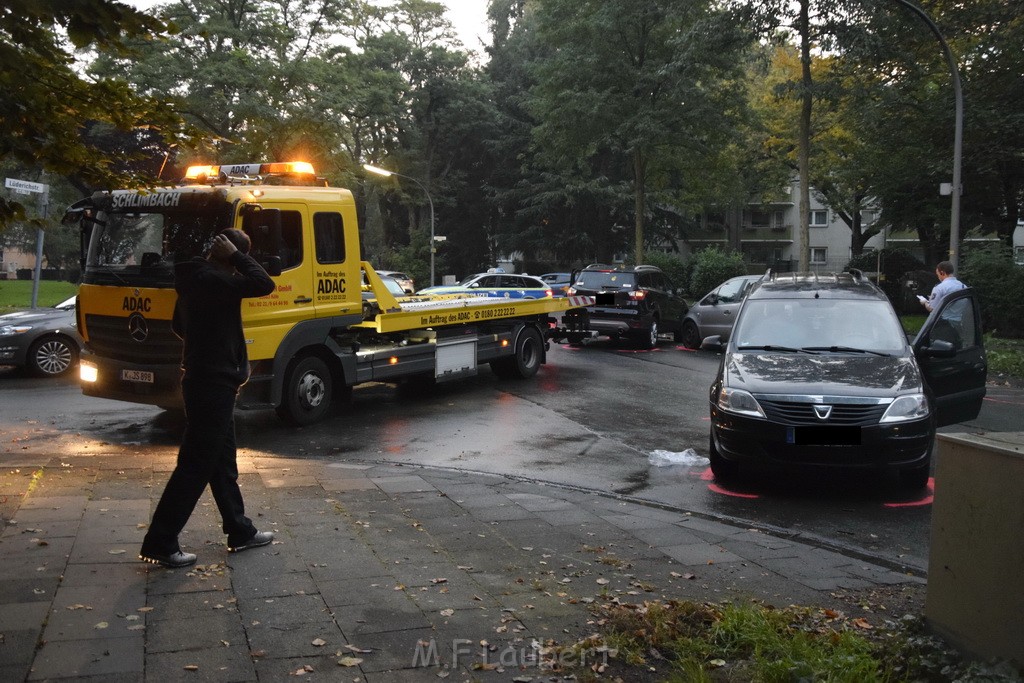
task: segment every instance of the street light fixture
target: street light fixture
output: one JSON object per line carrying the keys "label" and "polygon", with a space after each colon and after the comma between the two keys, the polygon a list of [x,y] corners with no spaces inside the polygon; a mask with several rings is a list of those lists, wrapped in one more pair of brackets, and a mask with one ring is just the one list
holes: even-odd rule
{"label": "street light fixture", "polygon": [[395,176],[409,180],[415,183],[423,191],[427,198],[430,209],[430,286],[434,286],[435,282],[435,228],[434,209],[431,196],[426,187],[419,181],[412,177],[370,165],[371,164],[363,164],[364,170],[384,177]]}

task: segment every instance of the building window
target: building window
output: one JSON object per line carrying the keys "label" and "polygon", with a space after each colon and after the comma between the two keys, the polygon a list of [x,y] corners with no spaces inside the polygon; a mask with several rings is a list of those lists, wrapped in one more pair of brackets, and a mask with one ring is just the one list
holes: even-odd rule
{"label": "building window", "polygon": [[810,260],[811,264],[822,265],[827,262],[827,248],[823,247],[812,247],[810,250]]}
{"label": "building window", "polygon": [[809,214],[809,226],[813,228],[823,228],[828,227],[828,214],[827,210],[812,210]]}
{"label": "building window", "polygon": [[760,228],[769,228],[771,224],[771,213],[768,211],[757,209],[753,209],[749,211],[749,224],[747,227],[755,229]]}

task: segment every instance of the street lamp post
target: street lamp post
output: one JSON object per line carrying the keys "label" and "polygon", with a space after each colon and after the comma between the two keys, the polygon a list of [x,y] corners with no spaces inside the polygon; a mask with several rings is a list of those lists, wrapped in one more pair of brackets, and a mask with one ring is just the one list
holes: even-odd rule
{"label": "street lamp post", "polygon": [[941,45],[944,55],[950,69],[955,101],[955,122],[952,179],[951,198],[951,213],[949,259],[957,269],[959,259],[961,178],[963,125],[963,98],[958,68],[949,46],[937,26],[923,9],[908,0],[894,0],[913,12],[926,23]]}
{"label": "street lamp post", "polygon": [[404,178],[413,182],[423,191],[427,198],[430,209],[430,286],[434,286],[435,282],[435,234],[434,211],[431,195],[425,186],[419,181],[412,177],[373,166],[365,163],[363,167],[366,171],[386,177],[393,176]]}

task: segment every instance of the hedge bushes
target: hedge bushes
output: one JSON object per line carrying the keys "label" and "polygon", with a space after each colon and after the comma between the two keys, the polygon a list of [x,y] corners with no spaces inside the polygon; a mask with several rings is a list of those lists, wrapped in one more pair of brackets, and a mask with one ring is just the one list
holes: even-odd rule
{"label": "hedge bushes", "polygon": [[868,272],[875,272],[881,262],[881,273],[884,277],[879,284],[890,300],[899,310],[902,306],[904,294],[901,290],[903,276],[910,271],[930,270],[934,269],[934,264],[927,266],[909,251],[902,248],[887,248],[877,251],[866,252],[854,258],[847,264],[847,268],[854,268]]}
{"label": "hedge bushes", "polygon": [[645,265],[652,265],[661,268],[678,288],[682,289],[689,298],[699,298],[729,278],[749,273],[740,253],[733,251],[722,251],[713,247],[696,252],[684,259],[674,254],[652,251],[647,254]]}
{"label": "hedge bushes", "polygon": [[1014,264],[1008,249],[1001,247],[975,250],[963,257],[960,270],[957,276],[964,284],[974,288],[978,293],[985,330],[1003,337],[1024,338],[1024,268]]}
{"label": "hedge bushes", "polygon": [[696,253],[691,257],[693,264],[692,274],[690,278],[690,295],[695,298],[700,297],[730,278],[747,274],[747,268],[740,253],[733,251],[721,251],[716,248],[708,248]]}

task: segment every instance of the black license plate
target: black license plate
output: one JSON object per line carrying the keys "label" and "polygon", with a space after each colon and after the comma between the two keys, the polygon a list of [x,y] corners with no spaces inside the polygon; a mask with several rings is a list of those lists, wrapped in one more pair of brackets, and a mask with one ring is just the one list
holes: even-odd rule
{"label": "black license plate", "polygon": [[787,443],[798,445],[861,445],[861,427],[849,426],[804,426],[802,427],[787,427]]}

